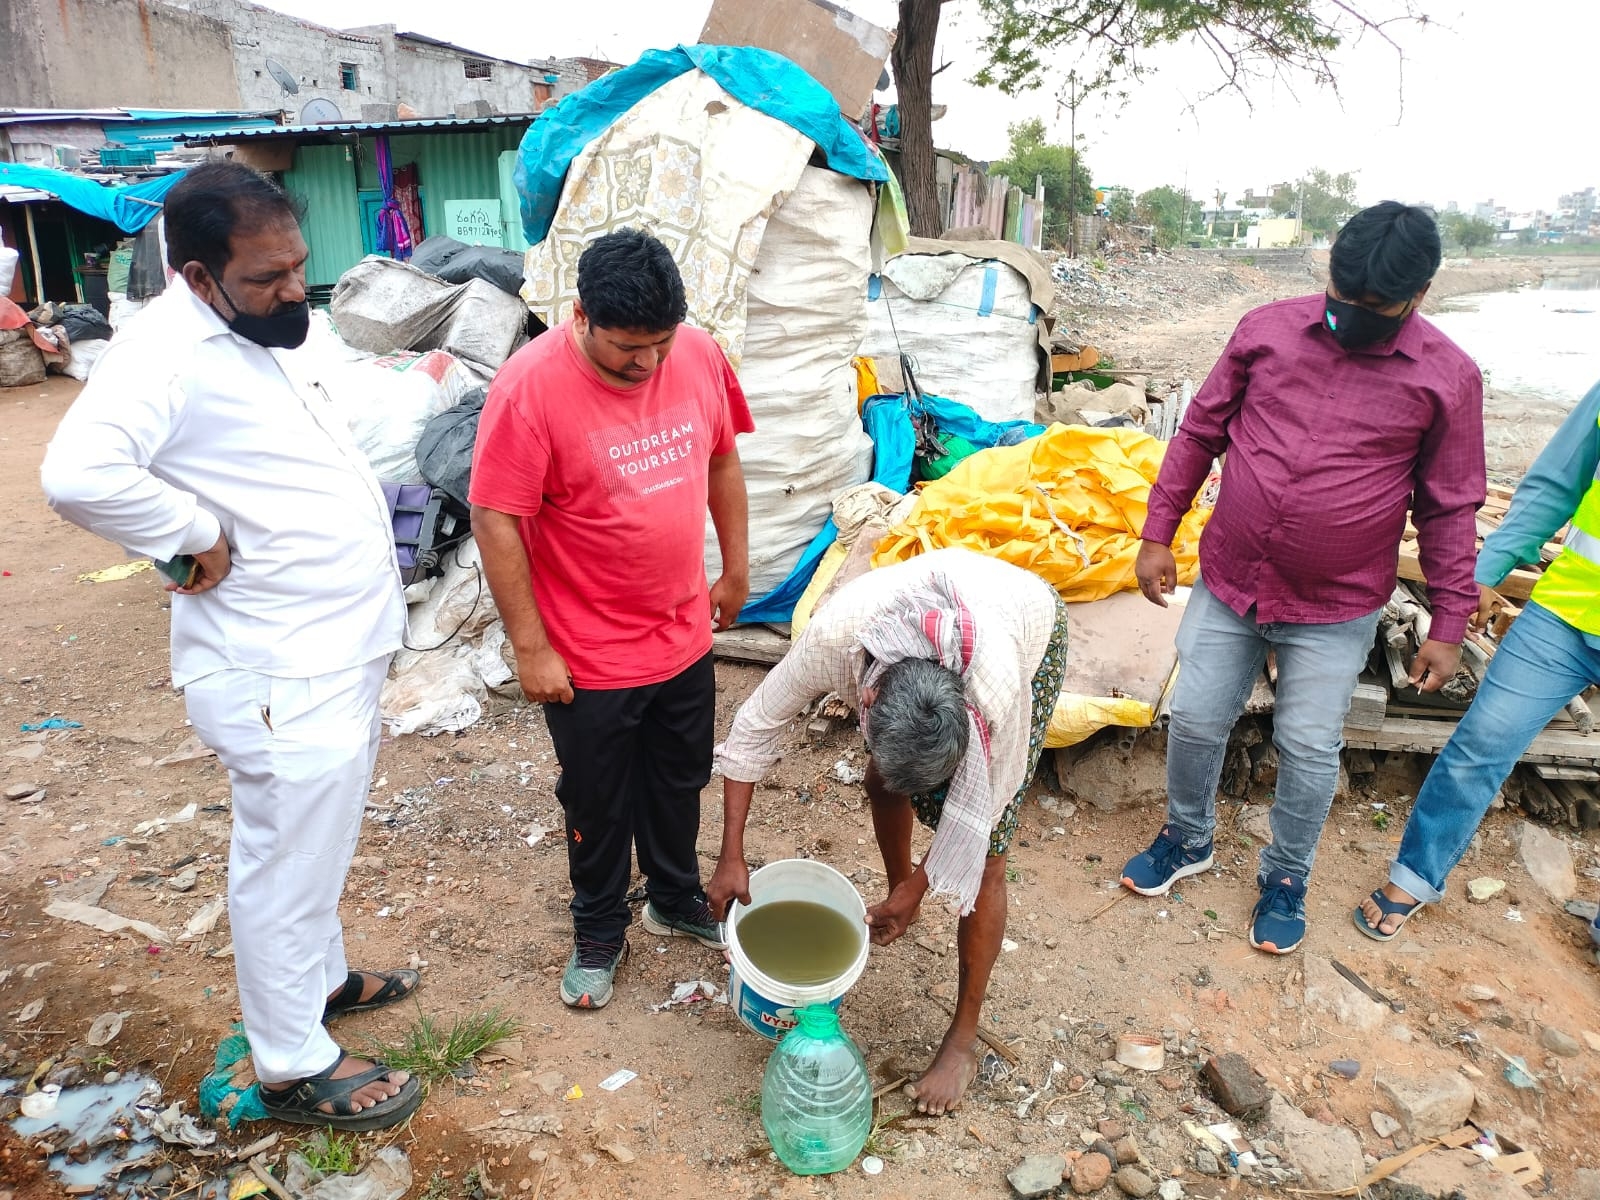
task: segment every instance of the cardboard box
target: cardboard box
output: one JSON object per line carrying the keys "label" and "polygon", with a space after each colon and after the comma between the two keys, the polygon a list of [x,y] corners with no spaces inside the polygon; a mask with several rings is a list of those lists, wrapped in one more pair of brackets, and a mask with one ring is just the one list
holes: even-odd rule
{"label": "cardboard box", "polygon": [[895,35],[825,0],[715,0],[699,39],[701,44],[760,47],[786,56],[828,89],[848,119],[857,120],[867,110],[892,48]]}

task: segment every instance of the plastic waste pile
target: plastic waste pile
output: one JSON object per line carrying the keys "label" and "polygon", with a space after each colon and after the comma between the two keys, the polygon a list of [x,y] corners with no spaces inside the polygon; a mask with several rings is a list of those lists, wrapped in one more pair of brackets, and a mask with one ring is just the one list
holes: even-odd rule
{"label": "plastic waste pile", "polygon": [[87,304],[45,304],[27,313],[0,293],[0,387],[15,387],[42,383],[49,371],[84,380],[89,372],[105,349],[113,332],[110,325],[97,309]]}
{"label": "plastic waste pile", "polygon": [[798,1025],[785,1036],[768,1059],[763,1079],[760,1120],[778,1158],[797,1175],[829,1174],[846,1169],[863,1149],[871,1132],[873,1100],[870,1076],[861,1052],[840,1026],[837,1015],[826,1005],[811,1005],[797,1011]]}
{"label": "plastic waste pile", "polygon": [[526,341],[527,312],[521,302],[492,283],[474,276],[459,284],[448,283],[409,264],[371,255],[346,272],[334,289],[330,307],[334,324],[346,344],[378,355],[404,350],[442,350],[454,356],[486,384],[506,359]]}
{"label": "plastic waste pile", "polygon": [[[483,250],[441,238],[424,241],[425,260],[457,267],[465,283],[450,283],[409,265],[376,256],[365,259],[339,280],[329,312],[316,314],[307,348],[323,365],[318,382],[346,420],[356,441],[381,483],[427,483],[417,453],[429,423],[471,401],[481,406],[484,385],[526,338],[527,308],[504,288],[504,256],[474,253]],[[390,732],[431,734],[461,730],[479,721],[491,691],[515,682],[503,652],[505,632],[482,572],[475,542],[469,537],[444,555],[443,574],[416,582],[406,589],[409,618],[406,648],[397,655],[383,693],[382,714]],[[471,441],[453,440],[456,453]]]}

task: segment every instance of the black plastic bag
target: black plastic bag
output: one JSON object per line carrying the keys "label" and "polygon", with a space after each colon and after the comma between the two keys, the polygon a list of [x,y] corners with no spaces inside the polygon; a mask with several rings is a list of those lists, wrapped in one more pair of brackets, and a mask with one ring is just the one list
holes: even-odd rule
{"label": "black plastic bag", "polygon": [[457,404],[427,420],[414,452],[419,472],[427,482],[453,500],[463,514],[469,511],[469,482],[477,428],[488,390],[481,387],[470,390]]}
{"label": "black plastic bag", "polygon": [[161,294],[166,288],[166,265],[163,258],[160,236],[160,221],[153,220],[148,222],[135,241],[126,294],[132,300],[146,300]]}
{"label": "black plastic bag", "polygon": [[64,327],[71,343],[75,344],[92,340],[109,340],[113,335],[113,331],[107,319],[93,306],[86,304],[69,304],[59,306],[59,323]]}
{"label": "black plastic bag", "polygon": [[517,252],[496,247],[478,246],[466,246],[451,258],[441,271],[434,272],[449,283],[462,284],[473,278],[479,278],[514,296],[520,296],[523,281],[523,256]]}
{"label": "black plastic bag", "polygon": [[415,247],[409,260],[410,264],[427,273],[444,279],[444,269],[450,261],[463,251],[469,248],[466,244],[445,235],[434,235],[426,238]]}

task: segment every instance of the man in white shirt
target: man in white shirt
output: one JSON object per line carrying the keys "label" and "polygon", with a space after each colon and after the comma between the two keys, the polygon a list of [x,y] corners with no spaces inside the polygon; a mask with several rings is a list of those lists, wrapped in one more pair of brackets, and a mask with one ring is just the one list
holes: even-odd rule
{"label": "man in white shirt", "polygon": [[388,510],[379,485],[318,381],[318,365],[298,351],[310,324],[303,281],[307,251],[289,201],[273,182],[240,164],[211,162],[191,169],[164,202],[169,265],[177,274],[166,292],[115,339],[59,427],[41,470],[51,507],[72,522],[159,562],[171,579],[172,684],[183,690],[191,724],[229,771],[234,813],[228,900],[241,1007],[264,1106],[278,1120],[348,1129],[381,1129],[408,1118],[421,1101],[420,1083],[402,1072],[346,1055],[322,1028],[325,1019],[401,1000],[419,984],[416,973],[348,971],[337,907],[361,823],[381,729],[378,700],[390,657],[403,641],[405,614]]}
{"label": "man in white shirt", "polygon": [[[718,758],[724,779],[724,831],[718,866],[707,888],[708,901],[719,920],[733,898],[751,903],[743,834],[755,785],[781,754],[780,743],[795,717],[816,698],[833,692],[858,712],[869,753],[865,783],[890,895],[867,911],[871,940],[882,947],[893,942],[916,920],[925,895],[948,896],[959,906],[959,989],[955,1014],[931,1066],[909,1090],[920,1111],[939,1114],[956,1107],[977,1069],[973,1047],[989,977],[1003,941],[1006,916],[1006,854],[1063,680],[1067,642],[1067,610],[1048,583],[1021,568],[964,549],[942,549],[872,571],[841,588],[817,612],[790,650],[739,710]],[[920,865],[911,864],[913,818],[936,831]]]}

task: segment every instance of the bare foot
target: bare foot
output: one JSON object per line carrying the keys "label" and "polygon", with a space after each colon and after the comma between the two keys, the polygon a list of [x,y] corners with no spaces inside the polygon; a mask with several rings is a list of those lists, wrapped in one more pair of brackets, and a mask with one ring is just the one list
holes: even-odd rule
{"label": "bare foot", "polygon": [[978,1060],[973,1050],[952,1047],[947,1039],[938,1052],[933,1063],[917,1082],[905,1086],[904,1093],[915,1100],[918,1112],[933,1115],[938,1115],[955,1110],[977,1072]]}
{"label": "bare foot", "polygon": [[[1360,908],[1364,917],[1372,928],[1387,935],[1392,935],[1402,926],[1404,918],[1399,914],[1384,914],[1370,896],[1361,901]],[[1410,904],[1415,904],[1417,899],[1391,883],[1385,883],[1381,891],[1389,901]]]}
{"label": "bare foot", "polygon": [[[358,1110],[370,1109],[398,1095],[410,1077],[408,1072],[396,1070],[384,1077],[354,1091],[349,1098],[352,1107]],[[371,1061],[353,1057],[346,1057],[340,1063],[332,1075],[332,1079],[342,1079],[363,1073],[376,1065]],[[282,1092],[297,1086],[301,1080],[278,1084],[262,1084],[263,1089],[272,1092]],[[335,1112],[332,1101],[325,1101],[318,1106],[320,1110],[331,1115]]]}

